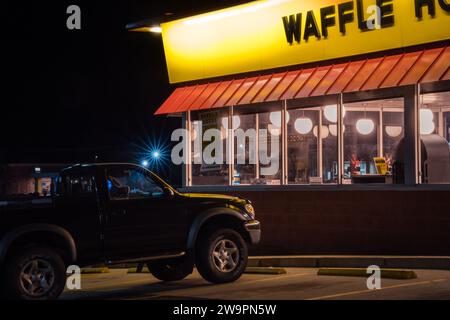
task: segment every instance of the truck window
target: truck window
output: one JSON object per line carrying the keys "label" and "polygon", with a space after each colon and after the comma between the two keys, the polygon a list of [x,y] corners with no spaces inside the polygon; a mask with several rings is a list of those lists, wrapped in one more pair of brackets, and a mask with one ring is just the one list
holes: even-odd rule
{"label": "truck window", "polygon": [[163,194],[163,188],[153,180],[150,174],[141,169],[115,168],[107,171],[107,185],[109,193],[111,199],[115,200],[120,199],[133,199],[154,197],[161,197]]}
{"label": "truck window", "polygon": [[58,193],[70,197],[79,197],[96,196],[96,189],[95,178],[91,175],[75,175],[73,176],[67,176],[60,178],[62,183],[58,183]]}

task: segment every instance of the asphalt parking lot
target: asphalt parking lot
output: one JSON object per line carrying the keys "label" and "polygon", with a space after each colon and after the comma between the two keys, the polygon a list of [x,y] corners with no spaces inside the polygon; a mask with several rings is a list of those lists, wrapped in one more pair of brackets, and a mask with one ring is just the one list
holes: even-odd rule
{"label": "asphalt parking lot", "polygon": [[82,275],[82,289],[78,291],[65,291],[60,299],[67,300],[172,300],[183,299],[256,300],[340,300],[395,300],[399,299],[426,300],[431,299],[450,300],[450,271],[426,270],[416,270],[417,279],[404,280],[382,279],[382,288],[378,290],[368,290],[366,284],[367,278],[334,276],[317,276],[317,269],[305,268],[287,268],[287,274],[277,275],[262,275],[244,274],[241,279],[234,283],[219,285],[210,284],[202,279],[197,272],[182,281],[171,283],[163,283],[148,274],[127,274],[127,269],[112,269],[110,273],[95,275]]}

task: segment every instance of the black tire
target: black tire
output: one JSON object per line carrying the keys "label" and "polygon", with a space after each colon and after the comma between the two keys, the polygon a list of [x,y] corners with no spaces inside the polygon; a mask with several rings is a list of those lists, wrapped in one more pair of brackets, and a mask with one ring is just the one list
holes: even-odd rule
{"label": "black tire", "polygon": [[146,264],[151,274],[156,278],[162,281],[169,282],[174,281],[178,281],[182,280],[192,273],[193,267],[192,265],[185,261],[160,261],[156,262],[151,262]]}
{"label": "black tire", "polygon": [[[204,279],[213,283],[227,283],[235,281],[240,278],[247,265],[248,257],[248,252],[247,245],[240,233],[231,229],[207,230],[199,239],[196,250],[196,265],[199,272]],[[226,259],[220,259],[225,257],[219,253],[220,257],[215,256],[213,252],[217,251],[225,242]],[[231,263],[224,264],[223,261],[228,261]],[[230,254],[233,261],[230,260]],[[234,251],[234,247],[238,250]]]}
{"label": "black tire", "polygon": [[[5,266],[2,284],[4,284],[4,292],[8,299],[17,300],[53,300],[58,298],[61,294],[65,287],[66,279],[66,269],[63,261],[59,254],[49,248],[41,247],[33,247],[25,250],[11,257]],[[22,278],[21,274],[25,275]]]}

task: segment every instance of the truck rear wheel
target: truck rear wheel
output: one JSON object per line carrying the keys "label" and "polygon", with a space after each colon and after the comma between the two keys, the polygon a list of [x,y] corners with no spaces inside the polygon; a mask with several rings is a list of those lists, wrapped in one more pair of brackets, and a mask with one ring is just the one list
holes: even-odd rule
{"label": "truck rear wheel", "polygon": [[221,229],[214,231],[208,231],[201,237],[197,246],[196,257],[196,265],[199,272],[204,279],[213,283],[225,283],[232,282],[240,278],[246,267],[248,258],[248,251],[247,246],[242,236],[234,230],[230,229]]}
{"label": "truck rear wheel", "polygon": [[57,253],[50,249],[42,247],[28,248],[22,252],[15,255],[7,262],[3,279],[4,291],[8,299],[21,300],[50,300],[57,299],[65,288],[66,272],[65,265],[61,257]]}
{"label": "truck rear wheel", "polygon": [[182,280],[192,273],[193,266],[187,262],[183,261],[160,261],[156,262],[151,262],[146,264],[151,274],[156,278],[162,281],[170,282],[171,281],[178,281]]}

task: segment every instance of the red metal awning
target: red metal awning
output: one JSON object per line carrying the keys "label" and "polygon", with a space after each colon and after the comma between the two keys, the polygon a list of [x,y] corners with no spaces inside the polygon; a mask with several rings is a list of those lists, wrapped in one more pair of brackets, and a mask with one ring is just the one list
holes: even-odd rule
{"label": "red metal awning", "polygon": [[444,47],[351,62],[259,76],[177,88],[155,113],[156,115],[224,107],[307,97],[392,87],[450,79],[450,47]]}

